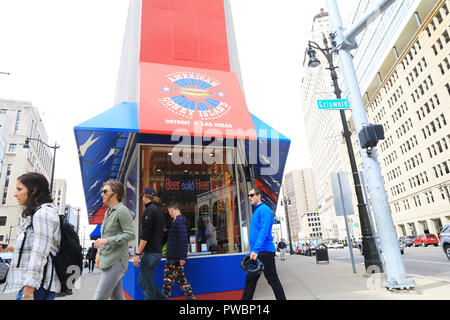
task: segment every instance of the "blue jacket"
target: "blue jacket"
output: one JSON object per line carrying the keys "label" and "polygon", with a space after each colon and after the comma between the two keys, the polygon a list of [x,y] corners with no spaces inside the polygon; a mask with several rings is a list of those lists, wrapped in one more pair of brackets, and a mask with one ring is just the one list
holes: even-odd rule
{"label": "blue jacket", "polygon": [[272,232],[272,228],[274,216],[270,208],[266,204],[262,203],[256,206],[250,222],[250,230],[249,239],[250,251],[258,254],[262,251],[275,252],[276,250],[275,246],[273,242]]}
{"label": "blue jacket", "polygon": [[169,230],[167,245],[166,258],[176,260],[186,260],[187,256],[188,248],[188,244],[187,221],[185,215],[179,215],[173,222]]}

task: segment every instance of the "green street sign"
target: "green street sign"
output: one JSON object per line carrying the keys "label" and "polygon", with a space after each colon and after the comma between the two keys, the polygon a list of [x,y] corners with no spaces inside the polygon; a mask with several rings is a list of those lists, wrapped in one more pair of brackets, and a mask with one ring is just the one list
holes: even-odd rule
{"label": "green street sign", "polygon": [[350,109],[350,105],[348,99],[330,99],[328,100],[317,100],[318,106],[320,110],[335,110],[346,109]]}

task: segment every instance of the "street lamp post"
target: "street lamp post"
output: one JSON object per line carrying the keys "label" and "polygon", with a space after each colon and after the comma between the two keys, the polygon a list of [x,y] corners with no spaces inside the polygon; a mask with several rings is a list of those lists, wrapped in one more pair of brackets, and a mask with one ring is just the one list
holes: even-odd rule
{"label": "street lamp post", "polygon": [[50,194],[52,194],[53,190],[54,172],[55,166],[56,150],[61,147],[55,142],[55,146],[51,146],[39,139],[27,137],[25,141],[25,143],[23,147],[25,149],[29,149],[30,146],[29,145],[30,140],[38,141],[47,147],[52,149],[54,150],[53,154],[52,167],[50,182]]}
{"label": "street lamp post", "polygon": [[290,227],[290,221],[289,217],[288,208],[287,207],[291,205],[291,203],[290,199],[287,199],[285,198],[281,200],[281,205],[285,207],[285,212],[287,223],[288,234],[290,247],[290,254],[293,255],[294,253],[292,246],[291,234]]}
{"label": "street lamp post", "polygon": [[[367,207],[364,201],[359,174],[355,158],[351,139],[351,135],[346,118],[345,111],[341,109],[340,111],[340,115],[343,128],[343,136],[345,140],[348,152],[356,195],[358,204],[357,204],[361,228],[364,258],[366,271],[374,272],[375,270],[372,266],[378,266],[380,272],[383,272],[383,267],[380,259],[368,214]],[[333,50],[329,47],[327,39],[323,33],[323,40],[324,48],[320,47],[317,43],[309,40],[309,47],[308,51],[309,59],[308,65],[311,69],[319,66],[320,62],[316,55],[315,49],[320,51],[324,55],[327,60],[333,83],[336,98],[341,99],[342,92],[339,87],[337,74],[336,72],[337,66],[334,66],[333,57]],[[330,35],[332,46],[334,43],[334,35]]]}

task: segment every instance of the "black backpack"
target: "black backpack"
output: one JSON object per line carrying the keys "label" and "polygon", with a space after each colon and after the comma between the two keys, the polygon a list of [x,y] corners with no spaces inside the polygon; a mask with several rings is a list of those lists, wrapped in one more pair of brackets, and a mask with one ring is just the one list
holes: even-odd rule
{"label": "black backpack", "polygon": [[82,273],[83,267],[83,256],[82,249],[78,235],[74,226],[68,222],[64,215],[59,215],[61,235],[60,251],[55,256],[51,256],[57,274],[61,282],[62,288],[67,288],[71,289]]}
{"label": "black backpack", "polygon": [[[59,214],[61,237],[60,248],[55,257],[50,253],[54,268],[61,283],[61,290],[73,289],[75,283],[81,275],[83,270],[82,266],[83,258],[82,248],[80,244],[80,241],[74,226],[68,222],[65,216]],[[26,240],[27,232],[25,232],[23,241],[19,253],[19,257],[17,267],[19,267],[24,245]],[[48,262],[44,268],[42,283],[44,285]],[[48,290],[50,289],[53,278],[53,267],[52,269],[51,279]],[[29,227],[33,228],[32,221]]]}

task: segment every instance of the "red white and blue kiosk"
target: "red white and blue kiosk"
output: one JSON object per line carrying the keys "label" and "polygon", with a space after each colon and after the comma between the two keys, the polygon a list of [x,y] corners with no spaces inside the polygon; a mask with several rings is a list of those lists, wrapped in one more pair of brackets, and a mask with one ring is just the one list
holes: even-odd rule
{"label": "red white and blue kiosk", "polygon": [[[101,224],[105,210],[100,194],[101,185],[109,179],[121,181],[126,188],[125,205],[132,211],[137,234],[139,233],[143,204],[139,196],[144,188],[151,186],[160,194],[163,212],[167,215],[166,204],[174,198],[181,203],[181,212],[187,217],[190,243],[188,257],[185,267],[187,277],[198,299],[240,299],[245,285],[245,274],[239,263],[248,251],[248,228],[252,210],[247,198],[248,190],[257,185],[263,192],[263,200],[275,213],[290,140],[250,113],[247,108],[239,80],[239,69],[229,0],[188,1],[184,0],[131,0],[130,5],[116,99],[116,106],[74,127],[83,184],[90,224]],[[139,269],[131,261],[122,282],[128,299],[144,299],[143,294],[138,284]],[[163,269],[165,262],[163,258],[156,272],[155,281],[162,286]],[[182,297],[182,293],[176,285],[171,296]],[[139,239],[130,244],[132,250],[137,247]]]}

